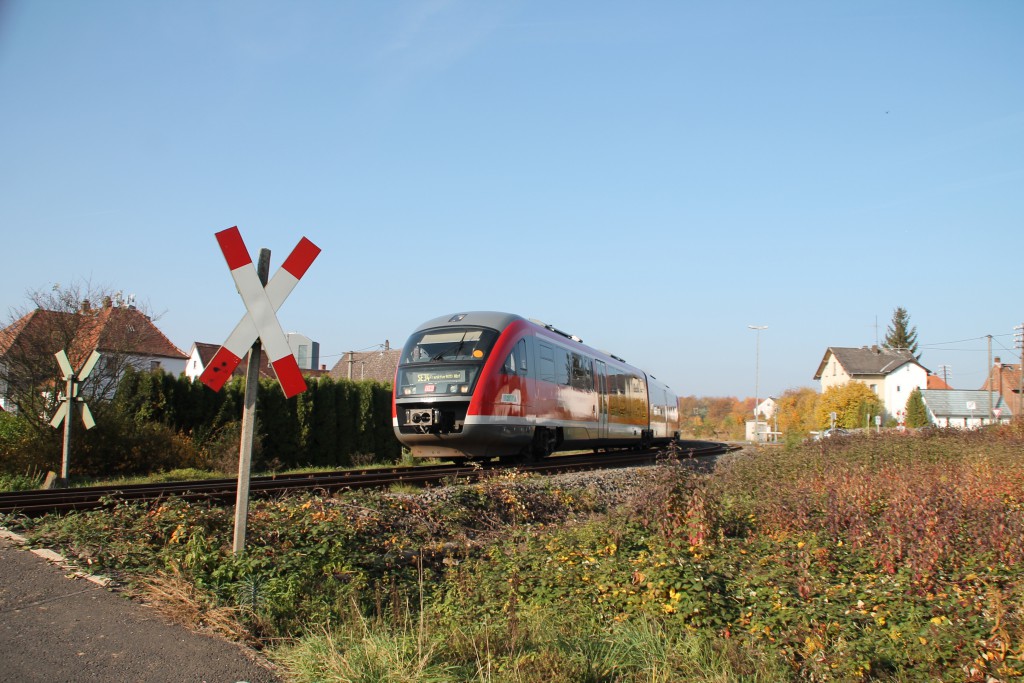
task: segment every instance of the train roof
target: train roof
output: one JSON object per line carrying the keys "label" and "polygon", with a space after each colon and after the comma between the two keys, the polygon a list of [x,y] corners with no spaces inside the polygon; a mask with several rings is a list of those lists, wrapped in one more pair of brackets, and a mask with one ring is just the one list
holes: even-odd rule
{"label": "train roof", "polygon": [[[518,321],[526,322],[548,330],[583,345],[583,340],[576,336],[560,330],[553,326],[535,319],[528,319],[515,314],[493,311],[472,311],[441,316],[428,321],[418,327],[416,331],[455,324],[462,325],[487,327],[499,330],[504,330],[511,324]],[[613,358],[620,360],[612,354]]]}
{"label": "train roof", "polygon": [[[504,330],[515,321],[523,321],[547,330],[581,344],[592,351],[605,355],[625,365],[630,365],[627,361],[614,354],[587,346],[579,337],[572,335],[536,319],[528,319],[516,314],[494,311],[469,311],[443,315],[424,322],[417,328],[415,332],[454,324],[485,327],[500,330]],[[660,381],[645,371],[635,368],[648,378],[668,390],[668,385]]]}
{"label": "train roof", "polygon": [[508,313],[492,311],[470,311],[444,315],[430,320],[418,326],[417,331],[454,324],[488,327],[494,329],[503,330],[510,324],[518,320],[526,320],[521,316]]}

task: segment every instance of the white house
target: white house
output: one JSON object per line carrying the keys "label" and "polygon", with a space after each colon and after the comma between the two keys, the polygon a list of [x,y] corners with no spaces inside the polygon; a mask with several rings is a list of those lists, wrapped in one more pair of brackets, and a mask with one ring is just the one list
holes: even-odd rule
{"label": "white house", "polygon": [[777,400],[773,397],[769,397],[759,402],[754,413],[765,420],[771,420],[775,414],[777,409]]}
{"label": "white house", "polygon": [[915,356],[908,349],[895,350],[877,346],[859,348],[829,347],[824,356],[814,377],[821,382],[822,394],[831,387],[842,386],[852,381],[860,382],[868,386],[882,401],[886,417],[896,417],[905,410],[910,393],[916,388],[923,390],[927,389],[928,370],[918,362]]}

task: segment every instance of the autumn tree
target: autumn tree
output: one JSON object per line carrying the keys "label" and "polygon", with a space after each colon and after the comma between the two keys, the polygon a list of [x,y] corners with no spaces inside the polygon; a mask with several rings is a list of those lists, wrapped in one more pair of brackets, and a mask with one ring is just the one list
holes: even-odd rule
{"label": "autumn tree", "polygon": [[884,348],[896,350],[909,350],[919,360],[917,333],[916,326],[911,326],[909,322],[909,315],[905,308],[897,307],[894,312],[883,343]]}
{"label": "autumn tree", "polygon": [[817,428],[816,415],[815,411],[819,397],[818,392],[811,388],[805,387],[787,389],[780,397],[777,402],[778,429],[786,435],[793,434],[804,435]]}
{"label": "autumn tree", "polygon": [[689,396],[680,398],[678,402],[681,422],[687,432],[698,438],[739,439],[744,435],[745,421],[751,417],[753,408],[752,399],[743,401],[733,397],[703,397]]}
{"label": "autumn tree", "polygon": [[829,387],[821,396],[815,412],[816,425],[820,428],[827,428],[831,426],[830,413],[835,412],[837,416],[836,421],[837,426],[851,429],[869,426],[872,419],[882,413],[883,408],[881,400],[868,386],[860,382],[849,382],[845,385]]}
{"label": "autumn tree", "polygon": [[927,408],[924,402],[923,397],[919,388],[915,387],[910,394],[906,406],[906,426],[910,428],[918,428],[930,424]]}

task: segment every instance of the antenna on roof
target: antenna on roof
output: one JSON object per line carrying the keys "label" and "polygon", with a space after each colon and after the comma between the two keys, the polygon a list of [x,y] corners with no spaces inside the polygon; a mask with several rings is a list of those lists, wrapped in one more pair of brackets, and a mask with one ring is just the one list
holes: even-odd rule
{"label": "antenna on roof", "polygon": [[575,335],[570,334],[561,330],[557,328],[552,325],[548,324],[545,328],[569,339],[577,342],[582,344],[582,339]]}

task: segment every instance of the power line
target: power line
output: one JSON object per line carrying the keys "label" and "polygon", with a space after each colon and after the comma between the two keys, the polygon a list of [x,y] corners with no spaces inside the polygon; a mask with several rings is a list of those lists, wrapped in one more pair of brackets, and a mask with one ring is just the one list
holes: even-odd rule
{"label": "power line", "polygon": [[[919,348],[929,348],[951,344],[956,344],[974,341],[988,340],[989,335],[983,335],[979,337],[963,339],[945,342],[933,342],[929,344],[922,344]],[[1009,334],[1004,334],[1002,335],[992,335],[992,338],[1012,336]]]}

